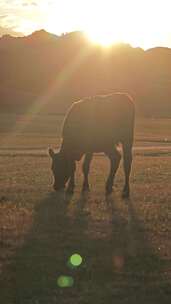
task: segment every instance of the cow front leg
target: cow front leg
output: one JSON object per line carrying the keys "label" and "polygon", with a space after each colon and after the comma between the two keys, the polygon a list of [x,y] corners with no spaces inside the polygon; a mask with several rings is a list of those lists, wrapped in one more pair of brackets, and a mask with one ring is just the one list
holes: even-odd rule
{"label": "cow front leg", "polygon": [[84,177],[83,185],[82,188],[82,192],[89,191],[89,186],[88,177],[90,166],[90,165],[93,155],[92,153],[87,153],[85,156],[82,168]]}
{"label": "cow front leg", "polygon": [[121,156],[120,152],[116,149],[114,151],[110,152],[106,152],[106,155],[109,157],[110,161],[110,170],[108,178],[106,184],[106,194],[108,195],[112,193],[113,189],[114,178],[120,163]]}
{"label": "cow front leg", "polygon": [[124,143],[123,145],[123,149],[124,165],[125,180],[125,184],[123,189],[122,196],[124,198],[129,198],[130,192],[129,180],[130,176],[132,161],[132,144]]}
{"label": "cow front leg", "polygon": [[70,177],[67,188],[67,193],[72,194],[74,193],[75,183],[75,175],[76,165],[74,160],[71,164],[71,166],[70,171],[71,169]]}

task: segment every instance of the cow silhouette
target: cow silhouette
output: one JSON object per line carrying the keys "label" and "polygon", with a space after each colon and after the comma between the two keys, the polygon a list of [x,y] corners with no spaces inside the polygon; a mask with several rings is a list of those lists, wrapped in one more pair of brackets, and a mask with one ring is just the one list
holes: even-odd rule
{"label": "cow silhouette", "polygon": [[67,191],[73,193],[75,185],[74,177],[76,166],[76,161],[78,161],[85,155],[83,166],[84,181],[83,182],[82,191],[86,191],[89,190],[88,176],[91,161],[94,153],[104,152],[110,158],[110,172],[106,184],[106,194],[111,194],[115,175],[120,163],[121,155],[118,149],[118,144],[122,145],[124,163],[125,183],[122,193],[123,197],[129,197],[130,189],[129,182],[132,160],[132,150],[134,130],[134,119],[135,113],[133,100],[128,94],[122,93],[114,93],[107,95],[100,95],[92,97],[88,97],[74,103],[69,110],[64,120],[62,136],[62,143],[59,152],[55,153],[50,147],[49,152],[52,159],[52,169],[54,177],[54,189],[57,191],[65,187],[65,186],[68,181]]}

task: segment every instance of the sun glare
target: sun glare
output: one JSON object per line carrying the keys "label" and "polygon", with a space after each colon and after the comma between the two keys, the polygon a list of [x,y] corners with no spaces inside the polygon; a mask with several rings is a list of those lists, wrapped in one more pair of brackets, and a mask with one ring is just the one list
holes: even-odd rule
{"label": "sun glare", "polygon": [[110,30],[106,30],[102,29],[102,31],[96,30],[97,29],[93,29],[89,31],[85,31],[86,34],[88,38],[92,43],[104,46],[105,47],[109,47],[114,44],[120,41],[116,34],[115,36]]}
{"label": "sun glare", "polygon": [[91,15],[84,27],[87,34],[90,39],[95,43],[100,44],[104,46],[109,46],[119,42],[128,43],[135,47],[142,47],[145,49],[153,46],[163,42],[166,37],[166,29],[168,26],[167,21],[167,14],[166,16],[166,20],[162,20],[159,27],[159,20],[161,20],[161,12],[163,8],[161,2],[157,3],[152,0],[150,3],[146,0],[139,2],[136,0],[122,1],[124,0],[116,1],[107,1],[107,0],[103,2],[103,5],[98,5],[97,1],[94,1],[95,6],[92,8],[94,19]]}
{"label": "sun glare", "polygon": [[[59,7],[59,1],[52,0],[50,5],[46,5],[43,11],[43,17],[37,18],[39,23],[43,24],[43,28],[50,32],[60,35],[63,33],[75,31],[84,31],[93,43],[109,46],[119,42],[128,43],[135,47],[141,47],[145,49],[159,45],[167,45],[170,41],[170,18],[171,0],[139,0],[141,1],[133,0],[88,0],[84,1],[76,0],[62,0]],[[31,24],[22,24],[21,29],[25,32],[34,26],[33,20]]]}

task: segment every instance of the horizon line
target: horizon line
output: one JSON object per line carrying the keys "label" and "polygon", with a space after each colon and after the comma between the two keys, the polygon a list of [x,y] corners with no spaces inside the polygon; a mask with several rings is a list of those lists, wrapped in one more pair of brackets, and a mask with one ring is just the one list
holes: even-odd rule
{"label": "horizon line", "polygon": [[[49,31],[44,28],[40,28],[32,31],[29,33],[15,32],[14,30],[14,33],[5,33],[1,34],[0,32],[0,39],[6,36],[8,36],[14,38],[26,38],[34,34],[34,33],[43,31],[51,35],[56,36],[57,39],[61,38],[63,36],[74,33],[81,33],[85,35],[86,37],[86,31],[82,30],[77,30],[65,32],[61,32],[59,35],[53,32]],[[91,42],[89,43],[102,47],[100,48],[109,49],[112,47],[119,45],[128,45],[133,48],[136,49],[141,49],[145,51],[152,50],[150,49],[160,48],[171,49],[171,46],[158,45],[149,47],[150,48],[146,48],[139,46],[134,46],[130,43],[122,40],[117,42],[116,41],[112,43],[108,46],[107,47],[99,43],[95,43]],[[7,29],[8,31],[8,28]]]}

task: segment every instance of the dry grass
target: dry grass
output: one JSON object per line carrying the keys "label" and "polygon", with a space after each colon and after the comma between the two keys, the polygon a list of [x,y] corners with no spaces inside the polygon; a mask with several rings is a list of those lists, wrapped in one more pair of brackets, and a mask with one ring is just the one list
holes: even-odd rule
{"label": "dry grass", "polygon": [[[170,202],[171,194],[171,185],[170,157],[157,155],[156,157],[135,155],[131,180],[132,196],[129,202],[123,201],[120,196],[123,183],[122,167],[118,172],[116,180],[114,193],[107,199],[104,194],[104,185],[108,169],[108,160],[102,156],[96,156],[92,164],[90,179],[91,191],[88,196],[80,196],[82,178],[80,164],[77,169],[77,187],[73,197],[52,193],[51,182],[50,161],[48,157],[29,155],[27,156],[0,156],[1,185],[0,208],[0,242],[1,246],[0,257],[0,303],[6,304],[51,303],[89,304],[97,302],[98,304],[123,303],[170,303],[171,297],[171,244],[170,240],[171,230],[171,206]],[[68,257],[77,251],[83,258],[83,264],[77,269],[70,269],[67,265]],[[61,289],[57,285],[57,278],[62,274],[74,277],[74,287]]]}
{"label": "dry grass", "polygon": [[[32,115],[27,114],[23,115],[7,114],[0,114],[0,153],[5,149],[9,150],[18,149],[46,149],[49,145],[58,146],[59,144],[62,125],[64,116],[60,115]],[[135,140],[138,141],[157,141],[164,142],[162,141],[170,142],[171,140],[170,130],[171,124],[171,119],[136,119],[135,132]]]}
{"label": "dry grass", "polygon": [[[170,240],[171,230],[171,179],[170,152],[152,149],[152,151],[138,151],[134,157],[131,181],[132,194],[130,202],[121,200],[121,192],[123,184],[123,175],[121,166],[116,178],[114,193],[107,199],[104,194],[104,187],[108,169],[108,160],[101,155],[95,157],[92,165],[90,177],[91,191],[88,196],[81,196],[80,192],[82,180],[81,163],[77,169],[77,186],[73,197],[67,197],[63,194],[57,194],[52,191],[52,178],[50,170],[50,160],[45,153],[48,145],[58,146],[63,117],[54,115],[1,115],[0,117],[0,254],[0,303],[7,304],[51,304],[56,303],[65,304],[94,304],[131,303],[148,304],[159,303],[163,304],[171,302],[171,244]],[[157,142],[170,141],[170,120],[137,120],[135,133],[136,141],[153,141]],[[61,289],[57,284],[57,278],[61,275],[69,275],[74,278],[74,287]],[[68,268],[68,259],[75,251],[83,257],[83,264],[77,269]]]}

